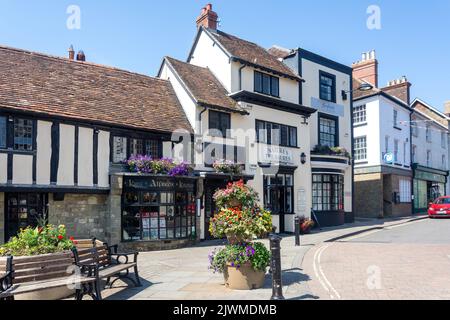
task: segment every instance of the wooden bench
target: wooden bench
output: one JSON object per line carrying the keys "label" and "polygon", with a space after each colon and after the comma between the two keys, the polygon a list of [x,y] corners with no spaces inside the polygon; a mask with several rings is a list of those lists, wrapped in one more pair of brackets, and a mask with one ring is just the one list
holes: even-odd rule
{"label": "wooden bench", "polygon": [[[106,287],[111,289],[117,280],[128,278],[137,287],[142,286],[140,281],[137,262],[138,252],[124,253],[118,253],[118,246],[108,246],[107,244],[95,239],[91,240],[84,240],[76,241],[76,249],[74,249],[74,255],[76,264],[83,265],[87,264],[89,265],[94,264],[98,266],[97,285],[99,288],[100,279],[106,279]],[[130,275],[130,270],[134,270],[134,280]],[[97,291],[97,295],[101,296],[101,292]],[[132,261],[130,261],[130,257],[134,257]]]}
{"label": "wooden bench", "polygon": [[75,265],[74,257],[71,251],[60,253],[43,255],[26,257],[6,257],[0,258],[0,300],[14,300],[14,295],[36,292],[49,289],[54,289],[66,287],[75,290],[75,300],[82,300],[85,295],[89,295],[95,300],[101,299],[101,296],[95,293],[99,291],[96,280],[99,272],[97,265],[91,265],[83,264]]}

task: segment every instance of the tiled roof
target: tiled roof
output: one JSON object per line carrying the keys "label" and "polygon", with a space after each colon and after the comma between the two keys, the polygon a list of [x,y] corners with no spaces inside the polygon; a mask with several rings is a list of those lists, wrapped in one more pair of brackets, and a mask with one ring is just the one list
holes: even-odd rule
{"label": "tiled roof", "polygon": [[225,111],[246,113],[237,104],[237,102],[228,96],[228,92],[212,73],[208,68],[204,68],[180,61],[170,57],[165,57],[166,60],[173,68],[198,104],[218,109],[221,109]]}
{"label": "tiled roof", "polygon": [[360,88],[360,87],[364,82],[358,79],[354,78],[353,79],[353,99],[359,99],[363,98],[367,96],[367,97],[371,96],[375,94],[381,93],[381,90],[378,89],[374,87],[371,90],[363,91],[357,89]]}
{"label": "tiled roof", "polygon": [[291,54],[292,52],[291,50],[277,46],[273,46],[267,50],[272,55],[279,59],[283,59]]}
{"label": "tiled roof", "polygon": [[268,70],[294,79],[301,80],[301,78],[292,70],[267,51],[267,50],[254,43],[244,40],[232,35],[217,30],[205,29],[224,47],[226,51],[234,57],[240,60]]}
{"label": "tiled roof", "polygon": [[193,131],[178,101],[171,84],[167,81],[110,67],[84,62],[74,61],[67,59],[0,46],[0,108],[28,111],[45,115],[66,117],[75,120],[149,130],[171,132],[178,128]]}

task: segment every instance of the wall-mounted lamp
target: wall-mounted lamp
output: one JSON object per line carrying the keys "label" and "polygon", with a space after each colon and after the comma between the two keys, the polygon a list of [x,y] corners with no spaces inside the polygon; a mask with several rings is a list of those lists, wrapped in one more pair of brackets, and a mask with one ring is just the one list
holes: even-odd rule
{"label": "wall-mounted lamp", "polygon": [[306,164],[307,160],[307,157],[305,153],[303,152],[301,155],[301,164],[304,164],[302,165]]}
{"label": "wall-mounted lamp", "polygon": [[364,82],[356,89],[348,91],[342,90],[341,95],[342,93],[342,98],[344,101],[347,100],[348,96],[346,95],[349,93],[351,93],[355,91],[368,91],[373,89],[374,87],[370,84],[366,82]]}
{"label": "wall-mounted lamp", "polygon": [[303,117],[302,116],[303,120],[302,124],[304,125],[308,125],[309,124],[308,121],[308,117],[304,116]]}

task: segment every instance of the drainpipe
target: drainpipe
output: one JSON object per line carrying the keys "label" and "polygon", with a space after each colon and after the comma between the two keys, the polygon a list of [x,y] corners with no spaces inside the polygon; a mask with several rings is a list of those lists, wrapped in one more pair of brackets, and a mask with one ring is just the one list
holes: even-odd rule
{"label": "drainpipe", "polygon": [[199,125],[199,135],[202,135],[203,134],[202,125],[202,118],[203,112],[204,114],[207,110],[207,107],[204,107],[202,111],[200,112],[198,117]]}

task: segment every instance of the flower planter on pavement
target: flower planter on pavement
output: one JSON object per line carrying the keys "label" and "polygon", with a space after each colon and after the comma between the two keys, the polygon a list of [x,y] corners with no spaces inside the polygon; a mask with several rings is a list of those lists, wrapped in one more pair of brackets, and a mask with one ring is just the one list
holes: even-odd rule
{"label": "flower planter on pavement", "polygon": [[227,288],[235,290],[253,290],[262,288],[264,284],[265,280],[265,271],[260,271],[254,270],[251,264],[246,264],[239,267],[239,268],[228,265],[224,271],[225,284]]}

